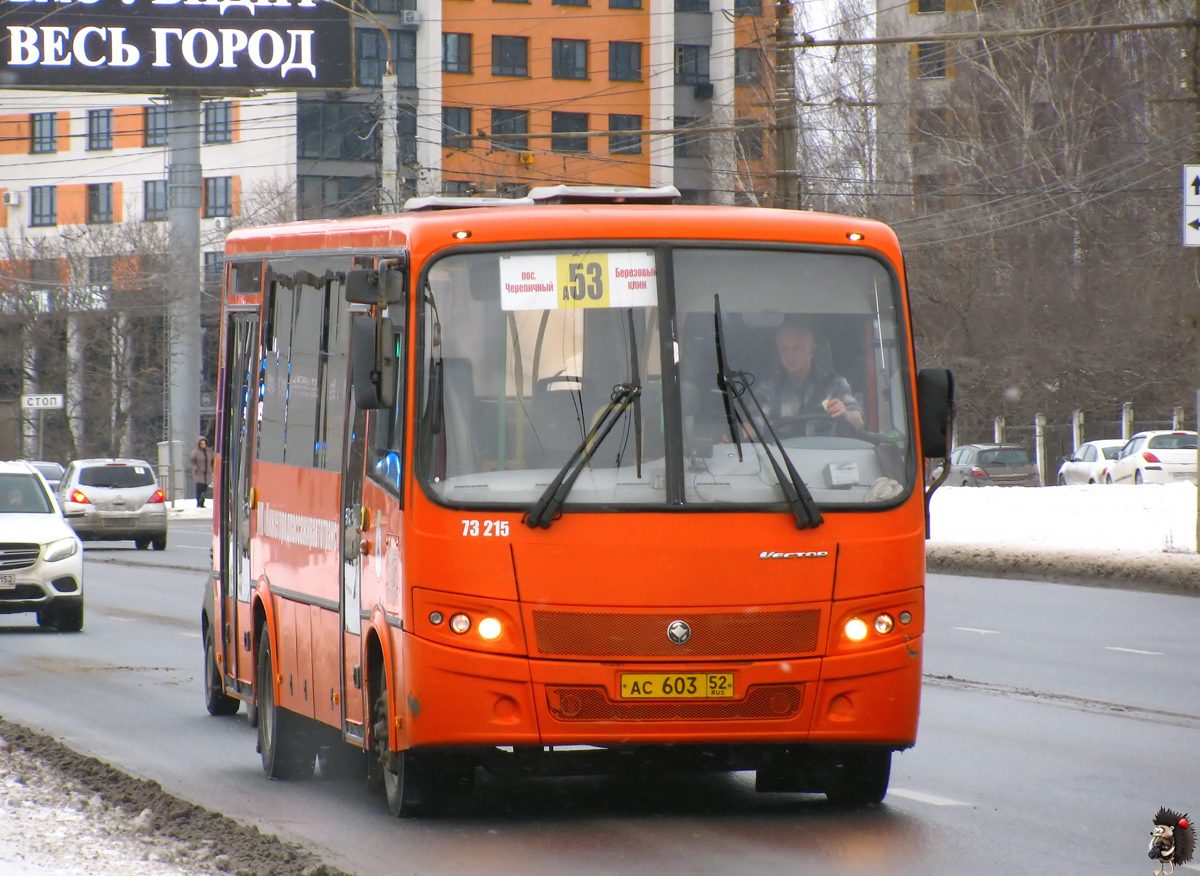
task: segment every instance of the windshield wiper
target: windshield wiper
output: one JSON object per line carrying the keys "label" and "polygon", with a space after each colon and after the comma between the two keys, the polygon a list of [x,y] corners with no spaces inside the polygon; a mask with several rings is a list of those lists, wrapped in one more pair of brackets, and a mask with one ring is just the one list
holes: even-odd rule
{"label": "windshield wiper", "polygon": [[533,506],[524,520],[530,528],[549,528],[578,477],[609,433],[632,403],[641,396],[642,388],[638,383],[623,383],[614,387],[610,401],[595,424],[570,455],[566,462]]}
{"label": "windshield wiper", "polygon": [[[717,382],[725,403],[728,424],[741,456],[740,438],[736,434],[738,424],[745,423],[754,434],[754,438],[762,447],[773,469],[785,499],[795,519],[797,528],[815,528],[823,523],[823,518],[806,485],[783,448],[761,405],[751,389],[754,377],[748,372],[730,370],[724,358],[724,335],[718,295],[714,295],[714,322],[718,363]],[[758,427],[758,422],[762,423],[782,457],[782,467]],[[747,395],[753,403],[758,413],[758,420],[753,416],[745,400]]]}

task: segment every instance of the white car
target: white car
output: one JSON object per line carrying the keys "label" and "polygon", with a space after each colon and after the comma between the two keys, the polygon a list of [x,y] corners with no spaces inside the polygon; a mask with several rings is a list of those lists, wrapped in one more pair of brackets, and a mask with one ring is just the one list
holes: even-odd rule
{"label": "white car", "polygon": [[1116,459],[1108,463],[1104,479],[1105,484],[1117,484],[1170,483],[1182,481],[1197,482],[1197,433],[1193,431],[1171,431],[1163,430],[1142,432],[1135,434],[1122,449]]}
{"label": "white car", "polygon": [[1102,439],[1084,442],[1074,453],[1065,457],[1058,473],[1057,481],[1058,485],[1098,484],[1103,483],[1103,477],[1106,466],[1117,457],[1121,449],[1127,443],[1122,439]]}
{"label": "white car", "polygon": [[83,544],[68,523],[42,475],[27,462],[0,462],[0,596],[0,614],[35,612],[39,626],[52,626],[61,632],[78,632],[83,628]]}

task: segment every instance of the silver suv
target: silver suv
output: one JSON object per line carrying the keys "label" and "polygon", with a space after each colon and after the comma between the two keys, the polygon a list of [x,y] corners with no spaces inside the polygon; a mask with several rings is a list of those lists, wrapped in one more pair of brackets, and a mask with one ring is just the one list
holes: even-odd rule
{"label": "silver suv", "polygon": [[61,479],[57,495],[65,517],[82,540],[133,540],[139,549],[165,550],[167,542],[167,515],[164,492],[159,488],[152,466],[145,460],[126,458],[76,460],[69,463]]}

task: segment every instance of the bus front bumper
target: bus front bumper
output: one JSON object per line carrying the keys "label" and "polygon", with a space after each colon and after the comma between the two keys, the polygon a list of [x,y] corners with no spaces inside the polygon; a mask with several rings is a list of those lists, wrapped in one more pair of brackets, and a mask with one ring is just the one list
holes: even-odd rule
{"label": "bus front bumper", "polygon": [[[538,660],[452,648],[404,633],[403,667],[397,667],[403,690],[400,740],[407,747],[446,746],[512,746],[807,742],[884,744],[900,750],[915,742],[921,678],[920,637],[900,646],[835,657],[695,664],[602,663]],[[622,698],[620,677],[632,674],[640,677],[733,675],[734,697],[711,698]]]}

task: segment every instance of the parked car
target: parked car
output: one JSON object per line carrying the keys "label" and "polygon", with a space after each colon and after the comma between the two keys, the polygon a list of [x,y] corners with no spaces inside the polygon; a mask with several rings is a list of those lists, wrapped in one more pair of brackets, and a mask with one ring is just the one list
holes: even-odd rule
{"label": "parked car", "polygon": [[133,540],[138,549],[164,550],[167,543],[167,516],[164,493],[159,487],[152,466],[145,460],[126,458],[76,460],[69,463],[61,480],[58,495],[65,517],[80,537],[85,540]]}
{"label": "parked car", "polygon": [[57,492],[61,477],[64,471],[64,467],[59,463],[51,461],[31,460],[27,460],[43,477],[46,481],[52,492]]}
{"label": "parked car", "polygon": [[1098,484],[1102,483],[1107,464],[1118,456],[1121,449],[1126,443],[1123,439],[1101,439],[1082,443],[1074,453],[1064,457],[1058,473],[1057,481],[1059,485]]}
{"label": "parked car", "polygon": [[945,484],[951,486],[1041,486],[1041,479],[1035,463],[1023,447],[1009,444],[970,444],[959,447],[952,452],[950,472]]}
{"label": "parked car", "polygon": [[1197,433],[1193,431],[1179,431],[1160,430],[1136,433],[1121,450],[1117,458],[1109,463],[1104,476],[1104,483],[1111,484],[1169,483],[1183,481],[1197,482]]}
{"label": "parked car", "polygon": [[53,626],[62,632],[78,632],[83,626],[83,544],[66,521],[45,480],[30,463],[19,462],[0,462],[0,614],[35,612],[39,626]]}

